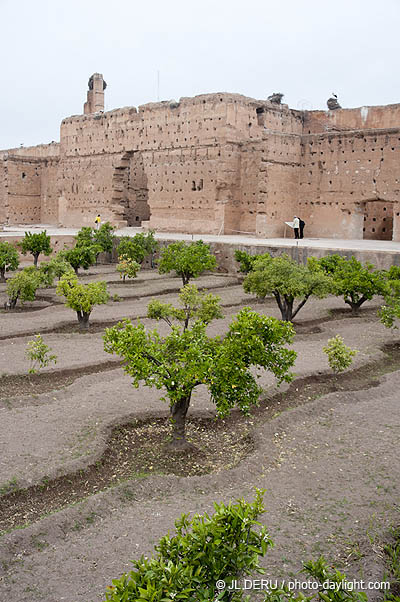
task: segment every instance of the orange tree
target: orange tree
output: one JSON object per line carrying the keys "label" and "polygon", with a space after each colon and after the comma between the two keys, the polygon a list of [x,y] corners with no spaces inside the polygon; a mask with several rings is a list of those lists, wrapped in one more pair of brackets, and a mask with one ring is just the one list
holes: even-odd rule
{"label": "orange tree", "polygon": [[293,340],[294,332],[292,326],[274,318],[260,315],[246,307],[233,319],[226,336],[209,337],[206,332],[207,322],[219,315],[213,302],[208,310],[201,303],[197,314],[189,312],[194,321],[189,327],[187,309],[177,315],[169,308],[151,307],[152,317],[166,318],[177,317],[183,325],[171,324],[171,333],[163,337],[155,330],[148,332],[142,323],[134,325],[127,319],[114,327],[107,329],[104,338],[106,352],[119,354],[123,359],[125,372],[131,376],[133,386],[138,387],[140,383],[167,391],[161,399],[169,403],[172,428],[171,448],[176,449],[191,448],[185,437],[186,418],[193,390],[199,385],[206,386],[216,407],[218,417],[224,417],[236,406],[246,415],[253,404],[257,403],[261,390],[252,372],[251,367],[260,367],[271,371],[279,382],[292,380],[292,376],[289,371],[295,362],[296,353],[285,346]]}

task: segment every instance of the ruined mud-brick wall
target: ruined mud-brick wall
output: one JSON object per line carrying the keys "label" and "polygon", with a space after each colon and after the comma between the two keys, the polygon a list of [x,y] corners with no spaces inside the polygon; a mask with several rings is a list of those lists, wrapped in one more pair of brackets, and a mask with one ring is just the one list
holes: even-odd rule
{"label": "ruined mud-brick wall", "polygon": [[[46,222],[47,212],[43,210],[43,191],[52,187],[52,177],[57,175],[49,173],[46,168],[48,161],[57,163],[57,158],[59,151],[59,144],[52,143],[47,145],[40,145],[36,147],[23,147],[6,151],[0,151],[0,223],[13,224],[28,224]],[[54,213],[54,209],[57,205],[52,197],[49,215]],[[57,215],[53,220],[46,223],[57,223]]]}
{"label": "ruined mud-brick wall", "polygon": [[[325,113],[325,117],[318,112],[311,113],[305,123],[305,130],[322,129],[325,122],[325,133],[304,136],[302,140],[302,172],[299,185],[299,203],[298,212],[307,223],[307,236],[334,237],[339,238],[400,240],[400,176],[398,170],[400,158],[400,128],[388,128],[395,123],[400,124],[400,105],[388,107],[387,113],[380,107],[333,111]],[[387,125],[387,129],[365,129],[364,125],[371,126],[376,124]],[[331,129],[332,124],[336,127],[336,131]]]}
{"label": "ruined mud-brick wall", "polygon": [[[284,106],[276,107],[267,101],[261,102],[238,95],[216,94],[181,99],[179,103],[154,103],[135,108],[121,109],[102,114],[88,115],[68,118],[63,121],[61,129],[61,157],[59,173],[60,195],[60,221],[68,225],[79,225],[92,222],[98,211],[104,219],[119,220],[133,225],[149,219],[149,227],[166,231],[211,232],[256,231],[259,191],[265,189],[268,172],[268,187],[273,188],[275,180],[285,182],[286,189],[282,192],[285,199],[292,190],[292,178],[283,177],[285,164],[293,172],[291,152],[271,151],[269,164],[262,164],[261,156],[265,149],[258,148],[252,155],[247,146],[257,142],[264,144],[266,133],[273,131],[276,136],[296,132],[298,149],[302,127],[302,116]],[[295,196],[289,200],[293,205]]]}
{"label": "ruined mud-brick wall", "polygon": [[41,189],[40,185],[41,175],[41,164],[40,160],[32,158],[25,158],[8,155],[1,160],[0,191],[0,197],[2,200],[2,207],[0,211],[0,216],[1,222],[13,224],[34,223],[39,223],[41,218]]}

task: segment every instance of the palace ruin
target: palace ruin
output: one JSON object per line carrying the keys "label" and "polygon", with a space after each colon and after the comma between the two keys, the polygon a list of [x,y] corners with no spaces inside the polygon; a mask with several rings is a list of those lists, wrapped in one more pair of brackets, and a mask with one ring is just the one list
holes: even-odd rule
{"label": "palace ruin", "polygon": [[164,231],[219,234],[250,233],[266,238],[283,236],[284,224],[298,214],[306,221],[306,237],[400,240],[400,104],[321,111],[297,111],[275,100],[257,100],[236,94],[218,93],[118,109],[104,113],[105,83],[101,74],[91,76],[83,115],[68,117],[61,122],[60,143],[0,151],[0,222],[9,225],[38,223],[80,227],[93,224],[96,213],[116,225],[142,226]]}

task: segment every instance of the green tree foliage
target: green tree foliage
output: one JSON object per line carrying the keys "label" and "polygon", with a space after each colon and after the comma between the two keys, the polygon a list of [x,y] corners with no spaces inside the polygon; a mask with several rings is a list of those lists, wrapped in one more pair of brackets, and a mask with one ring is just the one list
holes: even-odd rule
{"label": "green tree foliage", "polygon": [[359,352],[345,345],[343,338],[339,335],[337,335],[327,341],[327,346],[323,347],[323,351],[327,354],[329,366],[336,373],[344,372],[352,363],[354,356]]}
{"label": "green tree foliage", "polygon": [[379,310],[378,314],[382,323],[388,328],[397,329],[398,327],[397,323],[400,318],[400,267],[396,266],[392,266],[385,274],[386,280],[386,290],[384,294],[384,304]]}
{"label": "green tree foliage", "polygon": [[140,269],[140,265],[137,261],[126,255],[123,255],[118,258],[119,262],[116,268],[124,282],[126,278],[133,279],[137,276],[137,274]]}
{"label": "green tree foliage", "polygon": [[385,273],[381,271],[375,270],[373,264],[367,263],[364,265],[353,256],[349,259],[336,255],[320,258],[319,264],[326,274],[330,275],[334,283],[334,291],[337,296],[343,296],[345,303],[349,305],[354,315],[358,312],[361,306],[365,301],[370,300],[376,295],[384,295],[387,288]]}
{"label": "green tree foliage", "polygon": [[22,303],[25,301],[34,301],[37,289],[43,285],[43,274],[37,269],[32,266],[32,268],[25,268],[19,272],[7,281],[7,287],[6,289],[9,300],[8,304],[11,309],[15,308],[18,298]]}
{"label": "green tree foliage", "polygon": [[70,272],[62,276],[57,286],[56,293],[60,296],[64,296],[66,300],[65,304],[76,312],[79,324],[82,329],[87,329],[89,326],[89,321],[90,315],[95,305],[103,304],[107,303],[109,296],[106,287],[106,282],[100,281],[86,284],[86,285],[80,283],[77,277],[74,273]]}
{"label": "green tree foliage", "polygon": [[151,263],[153,268],[153,257],[158,247],[158,243],[154,236],[154,231],[152,230],[146,233],[137,233],[134,237],[125,236],[121,237],[117,250],[118,256],[126,256],[141,264],[147,256],[151,255]]}
{"label": "green tree foliage", "polygon": [[189,244],[180,241],[169,245],[161,251],[161,255],[158,264],[160,274],[167,273],[175,271],[177,275],[181,277],[184,285],[188,284],[191,278],[196,278],[202,273],[207,270],[214,270],[217,264],[216,259],[211,253],[209,245],[200,240]]}
{"label": "green tree foliage", "polygon": [[50,287],[54,279],[56,276],[59,280],[63,274],[70,272],[73,269],[70,263],[64,258],[63,251],[60,251],[57,255],[53,257],[47,262],[42,262],[40,269],[43,273],[49,273],[49,280],[51,279]]}
{"label": "green tree foliage", "polygon": [[19,265],[19,258],[18,253],[14,246],[6,241],[4,242],[0,242],[0,281],[5,282],[5,273],[8,271],[13,271],[17,269]]}
{"label": "green tree foliage", "polygon": [[[98,230],[88,226],[81,228],[75,238],[75,248],[88,248],[95,251],[96,261],[99,254],[103,252],[111,253],[113,249],[114,233],[115,228],[108,222],[104,222]],[[82,268],[83,266],[77,266]]]}
{"label": "green tree foliage", "polygon": [[[239,264],[239,271],[243,273],[247,274],[252,271],[258,258],[265,256],[263,255],[250,255],[249,253],[236,249],[234,253],[235,259]],[[264,254],[269,257],[269,254]]]}
{"label": "green tree foliage", "polygon": [[38,263],[38,258],[41,253],[47,256],[51,254],[52,250],[50,243],[50,236],[46,234],[46,230],[39,233],[33,233],[25,232],[25,237],[19,244],[22,254],[25,255],[29,252],[33,256],[34,260],[34,266],[36,267]]}
{"label": "green tree foliage", "polygon": [[117,248],[117,252],[118,256],[126,256],[140,264],[142,263],[146,255],[146,252],[144,248],[140,243],[136,237],[122,236],[120,240],[119,244]]}
{"label": "green tree foliage", "polygon": [[[251,504],[243,500],[227,504],[214,504],[214,514],[195,515],[191,520],[184,514],[175,522],[176,534],[164,536],[156,546],[154,554],[149,558],[142,557],[138,560],[133,561],[133,570],[120,578],[112,581],[112,586],[107,588],[106,600],[110,602],[131,602],[145,600],[156,602],[172,600],[180,600],[209,602],[213,600],[231,600],[231,592],[220,592],[215,585],[219,581],[234,577],[239,578],[263,572],[258,561],[272,545],[268,532],[257,520],[264,511],[262,492],[257,491],[255,501]],[[241,600],[242,596],[238,591],[236,599]]]}
{"label": "green tree foliage", "polygon": [[99,245],[95,244],[89,245],[79,245],[72,248],[60,251],[58,255],[72,266],[72,267],[77,275],[79,268],[86,270],[96,263],[96,258],[101,250]]}
{"label": "green tree foliage", "polygon": [[[265,298],[269,293],[273,295],[278,305],[283,320],[292,321],[310,297],[325,298],[332,290],[332,280],[319,269],[311,269],[309,265],[305,266],[296,263],[286,255],[273,258],[268,255],[261,256],[255,263],[253,271],[248,272],[243,284],[245,292],[256,294],[260,298]],[[297,298],[299,299],[297,307],[293,308]]]}
{"label": "green tree foliage", "polygon": [[169,336],[163,337],[155,330],[148,333],[141,322],[134,326],[128,319],[105,331],[105,351],[119,355],[124,359],[124,369],[132,378],[132,383],[137,388],[142,381],[148,387],[165,388],[166,393],[161,399],[169,401],[172,428],[172,448],[188,448],[185,436],[186,417],[193,389],[202,384],[207,387],[216,406],[218,415],[224,417],[236,406],[244,413],[248,413],[251,405],[256,404],[261,391],[251,370],[252,367],[261,367],[271,371],[279,382],[292,380],[289,370],[295,362],[296,353],[284,346],[292,341],[294,333],[291,325],[269,317],[259,315],[246,307],[233,319],[226,337],[207,337],[205,323],[197,319],[189,329],[173,325]]}
{"label": "green tree foliage", "polygon": [[181,307],[177,308],[173,307],[172,304],[163,303],[156,299],[151,300],[148,306],[148,317],[153,319],[164,320],[171,328],[174,320],[179,321],[183,326],[184,331],[188,328],[191,321],[195,320],[199,320],[208,325],[214,319],[222,318],[223,314],[220,307],[220,297],[203,292],[199,292],[196,286],[188,284],[181,289],[179,296],[179,300]]}
{"label": "green tree foliage", "polygon": [[45,344],[41,335],[37,334],[34,339],[30,340],[27,345],[26,354],[31,363],[28,372],[32,374],[36,373],[38,370],[47,366],[52,362],[57,363],[57,356],[51,353],[51,349]]}

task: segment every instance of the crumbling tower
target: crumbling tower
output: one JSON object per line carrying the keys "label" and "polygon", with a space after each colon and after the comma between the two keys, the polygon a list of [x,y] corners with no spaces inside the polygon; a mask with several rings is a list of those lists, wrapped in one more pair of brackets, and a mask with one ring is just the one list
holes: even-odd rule
{"label": "crumbling tower", "polygon": [[87,100],[84,105],[84,114],[90,114],[104,111],[104,91],[107,85],[103,78],[103,74],[95,73],[89,78],[88,85]]}

